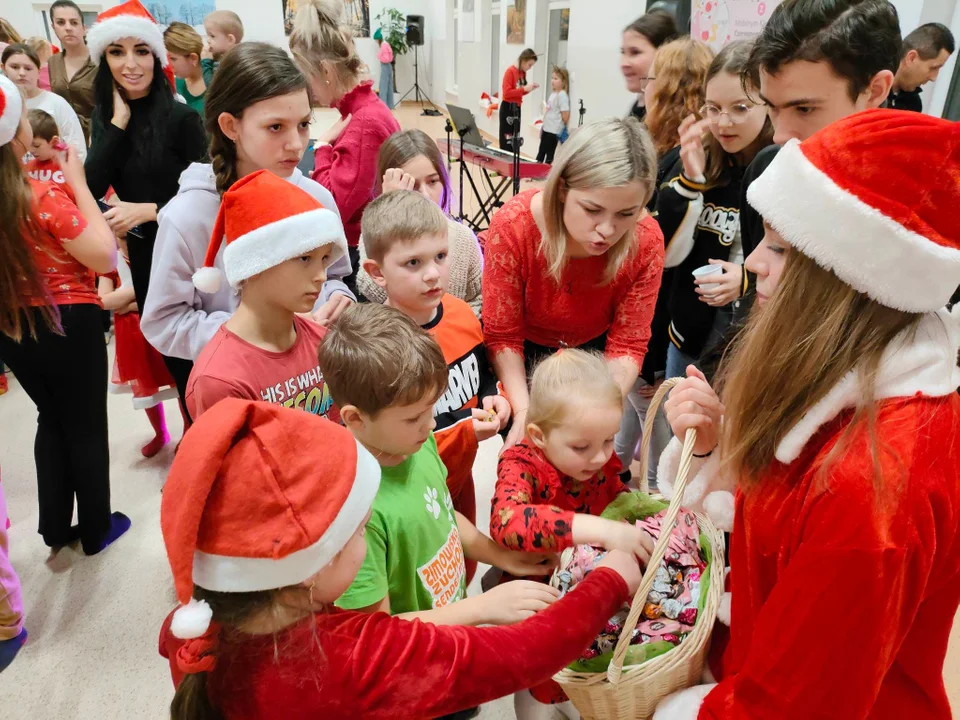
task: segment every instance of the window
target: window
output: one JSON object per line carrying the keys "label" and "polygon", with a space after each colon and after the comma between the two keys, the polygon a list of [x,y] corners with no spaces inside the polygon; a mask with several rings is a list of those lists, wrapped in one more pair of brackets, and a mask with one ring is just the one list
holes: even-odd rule
{"label": "window", "polygon": [[447,55],[448,61],[446,65],[452,69],[452,73],[448,76],[447,85],[447,92],[454,95],[458,93],[459,85],[459,75],[460,33],[459,29],[460,21],[460,0],[447,0],[448,28],[448,38],[449,38]]}
{"label": "window", "polygon": [[500,22],[501,16],[501,12],[496,12],[492,15],[491,34],[491,42],[490,95],[499,94],[500,90],[501,73],[500,68],[500,57],[501,27]]}

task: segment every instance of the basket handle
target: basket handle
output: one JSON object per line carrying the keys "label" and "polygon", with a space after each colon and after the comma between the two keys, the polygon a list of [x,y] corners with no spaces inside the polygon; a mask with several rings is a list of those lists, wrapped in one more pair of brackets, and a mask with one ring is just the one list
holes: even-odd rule
{"label": "basket handle", "polygon": [[[623,663],[630,644],[631,635],[636,627],[650,591],[654,583],[657,571],[666,552],[672,531],[680,511],[690,469],[697,433],[695,427],[687,430],[683,445],[678,473],[674,486],[674,495],[661,526],[660,536],[656,542],[641,583],[633,598],[630,610],[614,651],[613,657],[607,672],[608,681],[615,685],[619,682],[623,671]],[[641,477],[645,479],[649,461],[649,446],[656,414],[664,397],[682,378],[677,377],[665,381],[654,395],[647,412],[641,451],[643,455],[643,473]]]}

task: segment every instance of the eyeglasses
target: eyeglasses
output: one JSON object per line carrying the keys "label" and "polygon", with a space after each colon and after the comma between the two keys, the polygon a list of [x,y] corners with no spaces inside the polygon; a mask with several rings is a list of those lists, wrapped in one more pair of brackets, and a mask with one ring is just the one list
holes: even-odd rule
{"label": "eyeglasses", "polygon": [[655,77],[639,77],[641,90],[645,89],[647,85],[655,80]]}
{"label": "eyeglasses", "polygon": [[700,115],[714,124],[718,124],[724,113],[733,124],[739,124],[744,122],[748,117],[752,109],[757,106],[752,104],[742,103],[738,103],[725,110],[708,102],[700,110]]}

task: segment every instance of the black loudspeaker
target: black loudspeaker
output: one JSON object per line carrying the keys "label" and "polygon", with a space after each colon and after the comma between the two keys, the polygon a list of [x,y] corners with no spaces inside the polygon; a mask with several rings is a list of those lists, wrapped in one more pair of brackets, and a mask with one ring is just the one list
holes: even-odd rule
{"label": "black loudspeaker", "polygon": [[409,46],[424,46],[424,16],[420,15],[406,15],[407,30],[407,34],[406,38]]}

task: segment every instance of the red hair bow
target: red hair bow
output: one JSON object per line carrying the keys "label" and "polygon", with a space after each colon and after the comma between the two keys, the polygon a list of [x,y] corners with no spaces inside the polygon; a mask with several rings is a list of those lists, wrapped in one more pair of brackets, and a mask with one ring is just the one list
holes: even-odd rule
{"label": "red hair bow", "polygon": [[219,639],[220,625],[212,621],[206,632],[201,637],[186,640],[178,650],[176,656],[178,666],[181,671],[188,674],[204,672],[210,672],[215,668],[217,659],[216,653],[219,647]]}

